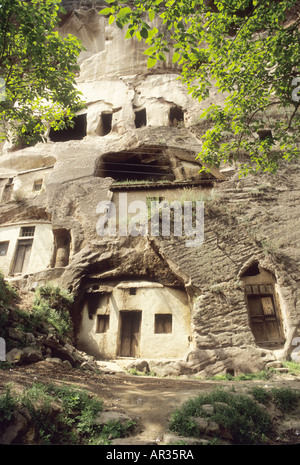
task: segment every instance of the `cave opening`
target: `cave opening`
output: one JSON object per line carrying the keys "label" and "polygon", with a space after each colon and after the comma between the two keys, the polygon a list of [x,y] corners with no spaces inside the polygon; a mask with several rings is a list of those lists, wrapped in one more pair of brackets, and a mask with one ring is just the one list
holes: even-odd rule
{"label": "cave opening", "polygon": [[52,260],[52,267],[64,267],[69,264],[69,260],[71,240],[71,235],[69,230],[62,228],[53,230],[54,242],[54,252]]}
{"label": "cave opening", "polygon": [[110,153],[103,156],[98,162],[96,166],[95,175],[97,177],[112,177],[116,182],[137,181],[151,182],[156,181],[173,181],[175,178],[171,167],[169,158],[163,154],[162,148],[152,147],[147,147],[134,150],[115,153]]}
{"label": "cave opening", "polygon": [[87,132],[87,114],[83,114],[77,116],[73,118],[73,127],[67,127],[63,129],[55,130],[51,128],[49,133],[49,137],[52,142],[64,142],[72,140],[82,140],[86,136]]}
{"label": "cave opening", "polygon": [[101,136],[103,136],[107,135],[111,132],[112,128],[112,121],[113,113],[111,112],[102,112],[100,117],[100,121],[98,130],[98,134]]}
{"label": "cave opening", "polygon": [[170,121],[170,126],[176,127],[179,123],[183,123],[184,121],[184,113],[181,107],[176,105],[177,106],[172,106],[170,109],[169,119]]}
{"label": "cave opening", "polygon": [[147,124],[147,119],[146,110],[144,107],[143,109],[137,110],[135,112],[135,124],[136,128],[140,128],[146,126]]}

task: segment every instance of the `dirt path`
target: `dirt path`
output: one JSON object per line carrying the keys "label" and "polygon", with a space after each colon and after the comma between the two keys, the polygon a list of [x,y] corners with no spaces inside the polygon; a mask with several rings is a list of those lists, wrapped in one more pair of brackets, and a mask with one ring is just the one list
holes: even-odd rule
{"label": "dirt path", "polygon": [[[209,390],[221,385],[233,386],[233,382],[226,382],[164,378],[136,376],[125,374],[97,374],[92,372],[69,369],[61,364],[45,362],[41,362],[25,367],[17,367],[12,370],[0,371],[0,392],[9,383],[13,383],[14,389],[21,390],[25,387],[31,386],[34,382],[65,384],[80,387],[103,399],[105,410],[111,410],[124,413],[137,420],[138,431],[135,439],[141,441],[151,441],[159,443],[167,429],[169,417],[182,403],[204,391]],[[281,377],[274,379],[267,385],[288,386],[294,389],[300,389],[300,379],[293,377]],[[266,381],[250,381],[248,382],[235,382],[234,387],[240,391],[247,390],[250,384],[257,383],[265,385]]]}
{"label": "dirt path", "polygon": [[8,383],[14,383],[14,389],[20,390],[37,382],[75,385],[88,391],[102,398],[104,403],[104,409],[122,412],[137,420],[140,440],[146,440],[155,441],[161,439],[167,428],[169,416],[182,402],[198,394],[200,390],[210,389],[215,385],[209,382],[199,381],[180,380],[151,377],[134,376],[126,374],[112,375],[108,374],[100,375],[86,371],[70,370],[59,364],[41,362],[25,367],[15,368],[10,371],[2,371],[0,375],[0,390]]}

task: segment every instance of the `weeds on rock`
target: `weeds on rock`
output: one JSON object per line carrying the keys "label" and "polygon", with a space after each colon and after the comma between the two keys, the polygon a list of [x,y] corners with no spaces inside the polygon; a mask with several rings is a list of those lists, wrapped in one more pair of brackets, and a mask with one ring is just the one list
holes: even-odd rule
{"label": "weeds on rock", "polygon": [[276,388],[268,389],[261,387],[257,386],[252,388],[252,394],[255,399],[262,404],[265,405],[272,401],[282,412],[290,412],[297,407],[298,401],[300,397],[298,392],[293,390],[289,388],[281,387],[283,388]]}
{"label": "weeds on rock", "polygon": [[12,395],[11,388],[7,388],[6,393],[0,396],[0,433],[7,426],[14,412],[25,407],[28,411],[35,430],[35,444],[48,445],[76,445],[99,444],[109,444],[111,439],[124,436],[133,428],[136,423],[130,420],[123,423],[119,421],[112,421],[104,425],[97,420],[103,409],[102,399],[90,396],[86,391],[75,387],[36,383],[32,387],[25,389],[21,395]]}
{"label": "weeds on rock", "polygon": [[71,317],[69,312],[73,301],[73,296],[66,291],[57,286],[45,285],[37,289],[35,293],[32,310],[29,312],[18,309],[14,309],[15,313],[19,318],[19,328],[27,332],[31,332],[37,330],[51,332],[50,328],[52,327],[60,337],[68,336],[72,327]]}
{"label": "weeds on rock", "polygon": [[[172,415],[169,427],[171,431],[183,436],[200,437],[201,431],[195,419],[199,417],[209,418],[209,420],[219,425],[220,429],[219,435],[222,436],[221,430],[226,430],[228,435],[233,438],[234,443],[239,444],[246,444],[263,443],[265,439],[272,430],[272,423],[268,413],[249,396],[245,395],[238,395],[221,389],[217,389],[208,394],[203,394],[187,402],[178,410]],[[209,404],[213,406],[213,411],[208,413],[202,406]]]}

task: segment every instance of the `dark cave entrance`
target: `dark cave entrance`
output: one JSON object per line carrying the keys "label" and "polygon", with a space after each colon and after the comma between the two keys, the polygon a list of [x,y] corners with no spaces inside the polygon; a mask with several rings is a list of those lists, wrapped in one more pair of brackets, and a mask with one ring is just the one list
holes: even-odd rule
{"label": "dark cave entrance", "polygon": [[107,154],[102,157],[101,158],[96,165],[95,176],[100,177],[112,177],[116,182],[135,181],[143,181],[147,182],[158,181],[173,181],[175,177],[172,170],[169,158],[163,152],[161,148],[155,147],[147,147],[134,150]]}
{"label": "dark cave entrance", "polygon": [[87,114],[83,114],[77,116],[73,118],[73,123],[74,123],[73,127],[69,127],[59,130],[55,130],[51,128],[49,133],[49,137],[52,142],[64,142],[72,140],[82,140],[86,136],[87,132]]}

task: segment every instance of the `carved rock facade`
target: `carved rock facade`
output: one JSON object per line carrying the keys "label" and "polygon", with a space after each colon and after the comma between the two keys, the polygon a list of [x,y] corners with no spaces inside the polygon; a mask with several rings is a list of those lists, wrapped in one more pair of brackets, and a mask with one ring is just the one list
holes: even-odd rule
{"label": "carved rock facade", "polygon": [[[265,175],[240,179],[233,169],[227,168],[199,174],[201,166],[196,158],[207,123],[198,121],[203,107],[189,97],[170,59],[149,71],[146,66],[143,43],[133,40],[125,40],[123,32],[97,14],[102,2],[66,2],[67,14],[62,19],[61,34],[72,33],[82,39],[86,49],[80,57],[81,72],[77,83],[87,103],[86,109],[77,116],[73,130],[47,133],[47,141],[25,149],[17,149],[8,143],[3,146],[0,161],[1,222],[0,227],[0,267],[7,278],[24,290],[34,290],[40,283],[54,282],[72,291],[76,297],[72,314],[78,347],[100,360],[120,357],[147,359],[150,369],[162,374],[201,374],[252,372],[264,369],[269,362],[288,357],[295,352],[300,320],[299,305],[299,165],[283,166],[277,176]],[[103,212],[98,206],[110,201],[115,207],[115,226],[127,228],[132,217],[126,209],[136,201],[145,204],[152,200],[172,202],[196,201],[204,202],[204,243],[187,248],[187,237],[173,234],[98,235]],[[212,90],[211,102],[221,98]]]}

